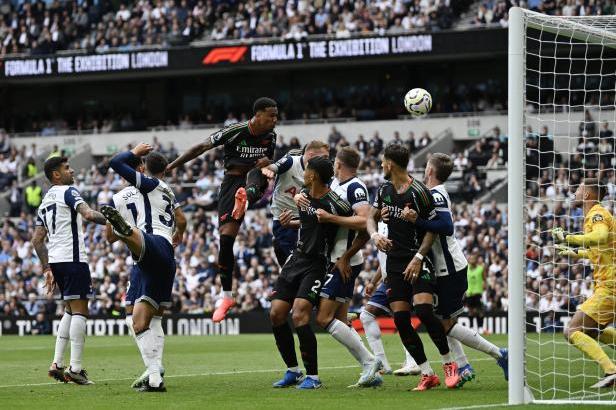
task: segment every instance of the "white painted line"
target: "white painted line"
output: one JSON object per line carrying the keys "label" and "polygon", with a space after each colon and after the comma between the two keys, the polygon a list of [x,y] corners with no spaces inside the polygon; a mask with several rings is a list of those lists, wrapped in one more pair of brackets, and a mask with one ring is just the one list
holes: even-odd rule
{"label": "white painted line", "polygon": [[441,410],[457,410],[472,409],[491,408],[495,407],[508,406],[508,403],[498,403],[494,404],[476,405],[458,407],[442,408],[438,409]]}

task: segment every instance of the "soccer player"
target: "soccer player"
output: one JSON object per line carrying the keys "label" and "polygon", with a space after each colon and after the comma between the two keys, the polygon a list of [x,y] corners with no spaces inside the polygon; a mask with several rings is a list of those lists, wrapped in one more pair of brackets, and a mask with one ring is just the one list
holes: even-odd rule
{"label": "soccer player", "polygon": [[250,120],[231,125],[213,134],[204,141],[192,147],[169,165],[167,171],[178,167],[215,147],[224,145],[225,175],[219,191],[218,208],[218,217],[220,238],[219,243],[218,268],[224,295],[222,303],[217,307],[213,315],[213,322],[223,321],[229,309],[236,305],[232,292],[233,276],[236,261],[233,251],[234,243],[248,205],[257,202],[262,196],[267,186],[267,178],[261,173],[260,169],[270,164],[273,158],[276,142],[276,134],[274,130],[278,115],[277,104],[273,99],[263,97],[256,100],[253,106],[254,115]]}
{"label": "soccer player", "polygon": [[[379,251],[378,253],[379,267],[375,275],[370,282],[366,284],[364,292],[366,296],[370,298],[360,313],[360,318],[369,344],[374,354],[383,364],[383,369],[385,374],[391,374],[392,369],[385,354],[384,347],[381,338],[381,331],[376,318],[382,316],[392,316],[393,314],[389,306],[387,295],[388,286],[385,283],[387,275],[386,264],[386,253]],[[394,375],[398,376],[417,375],[421,374],[421,370],[413,358],[403,345],[405,356],[405,362],[401,368],[393,371]],[[378,232],[387,238],[387,225],[382,220],[378,224]]]}
{"label": "soccer player", "polygon": [[291,214],[292,219],[299,219],[299,214],[294,199],[295,195],[301,191],[303,184],[305,165],[313,158],[317,156],[329,157],[329,146],[322,141],[314,140],[306,145],[302,154],[297,155],[287,154],[275,163],[261,169],[263,175],[271,179],[275,178],[275,184],[271,204],[271,209],[273,216],[273,247],[279,265],[282,267],[297,243],[298,230],[282,226],[280,216],[283,212]]}
{"label": "soccer player", "polygon": [[[415,391],[423,391],[440,385],[440,380],[434,373],[426,357],[421,339],[410,323],[410,312],[413,307],[442,356],[446,384],[448,388],[455,388],[459,381],[456,364],[451,356],[445,332],[441,323],[433,313],[433,295],[436,283],[433,263],[429,254],[435,235],[431,232],[422,230],[402,218],[402,211],[406,208],[414,208],[422,218],[429,220],[437,217],[432,197],[429,190],[423,183],[408,175],[406,170],[409,159],[409,150],[405,147],[394,143],[387,146],[384,151],[382,165],[384,176],[388,181],[380,186],[367,222],[368,232],[378,249],[387,253],[387,279],[390,290],[388,297],[394,316],[394,320],[403,344],[419,365],[422,371],[422,377]],[[381,211],[384,206],[389,209],[388,238],[377,232],[377,224],[381,217]]]}
{"label": "soccer player", "polygon": [[[88,299],[94,296],[92,288],[82,225],[82,218],[94,223],[103,225],[107,222],[102,214],[91,209],[83,200],[78,190],[71,186],[74,182],[74,172],[66,157],[52,156],[45,161],[44,172],[51,185],[44,197],[37,211],[36,227],[31,241],[44,271],[46,289],[51,293],[57,285],[65,305],[65,312],[58,327],[54,358],[48,372],[49,377],[65,382],[71,381],[78,384],[91,384],[86,371],[82,366],[82,357],[85,341],[88,310]],[[70,365],[67,370],[64,366],[64,351],[69,339],[71,344],[70,355]],[[47,236],[49,245],[44,244]]]}
{"label": "soccer player", "polygon": [[402,212],[403,218],[414,224],[419,228],[433,232],[438,235],[432,246],[437,281],[436,292],[437,299],[436,314],[441,320],[446,333],[448,342],[457,362],[460,379],[457,387],[462,387],[466,382],[472,380],[475,376],[474,371],[467,358],[460,342],[474,349],[484,352],[497,360],[497,364],[503,369],[506,379],[508,379],[508,354],[507,349],[500,349],[485,339],[474,330],[457,324],[457,317],[464,311],[464,295],[467,290],[467,261],[456,239],[451,211],[451,201],[444,185],[453,170],[453,161],[448,155],[441,153],[433,153],[425,167],[424,182],[431,191],[438,217],[431,220],[424,219],[418,216],[416,211],[409,209]]}
{"label": "soccer player", "polygon": [[[271,298],[270,318],[277,347],[288,369],[282,379],[274,383],[274,387],[288,387],[298,384],[299,389],[316,389],[322,387],[318,375],[317,341],[309,322],[313,308],[318,302],[320,288],[323,284],[329,263],[329,256],[333,248],[338,227],[332,224],[318,222],[317,209],[325,209],[333,214],[348,216],[352,214],[351,207],[327,186],[334,174],[333,166],[328,158],[316,157],[309,161],[304,173],[304,189],[310,202],[309,206],[299,208],[299,220],[292,223],[300,228],[299,237],[296,248],[283,267],[275,285]],[[287,319],[292,308],[292,321],[298,336],[300,349],[307,376],[305,380],[299,369],[295,349],[292,331]]]}
{"label": "soccer player", "polygon": [[484,317],[482,300],[481,300],[484,289],[485,281],[487,277],[487,269],[483,263],[478,263],[478,256],[476,253],[472,253],[469,257],[467,274],[468,288],[465,301],[469,311],[469,317],[471,320],[476,317],[479,330],[485,333],[484,326]]}
{"label": "soccer player", "polygon": [[[166,157],[153,151],[150,145],[141,143],[132,150],[117,154],[110,162],[110,167],[131,184],[137,188],[143,197],[144,209],[145,231],[130,225],[115,208],[108,206],[101,207],[101,211],[112,226],[115,234],[126,244],[134,256],[141,271],[141,285],[140,296],[136,299],[133,311],[133,331],[147,371],[147,381],[137,390],[141,391],[165,392],[166,388],[161,375],[161,360],[160,351],[164,342],[159,340],[163,336],[152,331],[152,320],[156,313],[161,313],[160,307],[171,307],[171,293],[176,269],[176,265],[172,243],[179,242],[184,232],[186,224],[184,217],[176,222],[175,216],[178,206],[173,192],[163,180],[167,163]],[[146,155],[145,160],[146,175],[136,171],[129,164]]]}
{"label": "soccer player", "polygon": [[[582,206],[584,215],[584,233],[579,235],[568,234],[561,228],[554,228],[552,232],[555,241],[560,255],[578,259],[589,259],[593,267],[594,291],[591,297],[580,306],[566,327],[564,334],[566,340],[599,364],[606,375],[590,388],[604,388],[612,386],[616,383],[616,365],[601,348],[596,339],[614,348],[616,339],[616,329],[607,325],[616,321],[616,276],[614,238],[616,224],[610,212],[599,203],[606,193],[597,178],[586,178],[576,191],[574,206]],[[580,246],[575,250],[565,245]]]}
{"label": "soccer player", "polygon": [[[140,191],[135,186],[129,185],[112,196],[111,206],[118,210],[123,219],[138,229],[146,231],[146,223],[145,218],[146,210],[144,198]],[[130,280],[125,299],[126,316],[125,321],[129,332],[137,343],[133,328],[132,311],[136,300],[142,296],[141,279],[142,272],[137,263],[133,263],[130,273]],[[164,368],[162,364],[164,345],[164,332],[162,326],[162,316],[165,308],[161,306],[150,322],[150,327],[159,345],[156,351],[158,360],[161,370],[161,376],[164,376]],[[145,173],[145,166],[141,157],[134,156],[128,160],[126,164],[141,174]],[[114,234],[111,225],[107,223],[105,234],[107,240],[112,244],[121,238]],[[184,226],[185,218],[180,207],[174,209],[174,216],[178,227]],[[148,379],[147,370],[130,386],[137,389],[143,386]],[[182,238],[178,236],[180,231],[178,229],[173,245]]]}
{"label": "soccer player", "polygon": [[[355,281],[363,267],[363,257],[360,251],[369,239],[365,230],[367,217],[371,207],[368,201],[368,192],[366,186],[357,176],[357,171],[360,161],[360,154],[352,147],[343,147],[338,151],[334,164],[334,179],[329,187],[341,198],[349,204],[355,215],[351,216],[335,215],[322,208],[316,211],[319,222],[334,224],[339,226],[334,247],[330,257],[331,267],[327,274],[320,293],[321,297],[316,318],[317,324],[328,331],[334,338],[348,349],[351,354],[359,363],[363,370],[359,380],[354,386],[361,387],[377,386],[383,382],[378,372],[383,364],[370,353],[355,330],[347,325],[348,308],[353,295]],[[300,194],[300,206],[307,206],[307,199]]]}

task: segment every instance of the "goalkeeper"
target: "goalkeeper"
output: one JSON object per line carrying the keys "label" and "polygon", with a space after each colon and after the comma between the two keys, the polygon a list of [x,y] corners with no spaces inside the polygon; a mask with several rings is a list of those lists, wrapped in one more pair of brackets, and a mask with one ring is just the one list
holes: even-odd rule
{"label": "goalkeeper", "polygon": [[[603,388],[612,386],[616,381],[616,366],[600,346],[596,339],[614,348],[616,339],[616,329],[606,326],[616,321],[616,283],[615,248],[616,222],[609,211],[598,203],[604,197],[597,178],[587,178],[578,188],[575,194],[575,206],[582,206],[584,215],[584,234],[580,235],[567,234],[560,228],[554,228],[552,232],[559,255],[579,259],[587,259],[591,261],[593,269],[594,289],[593,295],[580,306],[564,331],[564,335],[569,342],[599,364],[606,375],[591,388]],[[580,246],[576,251],[567,245]]]}

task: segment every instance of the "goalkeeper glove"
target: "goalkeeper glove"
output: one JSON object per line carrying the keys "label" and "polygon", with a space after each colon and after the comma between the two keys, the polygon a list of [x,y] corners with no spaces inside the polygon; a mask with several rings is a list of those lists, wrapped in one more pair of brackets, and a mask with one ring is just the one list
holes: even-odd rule
{"label": "goalkeeper glove", "polygon": [[564,242],[566,237],[566,233],[562,228],[558,227],[552,229],[552,235],[554,239],[555,242],[558,243]]}
{"label": "goalkeeper glove", "polygon": [[557,252],[559,256],[568,257],[578,257],[578,255],[577,251],[572,248],[568,246],[562,245],[555,245],[555,249]]}

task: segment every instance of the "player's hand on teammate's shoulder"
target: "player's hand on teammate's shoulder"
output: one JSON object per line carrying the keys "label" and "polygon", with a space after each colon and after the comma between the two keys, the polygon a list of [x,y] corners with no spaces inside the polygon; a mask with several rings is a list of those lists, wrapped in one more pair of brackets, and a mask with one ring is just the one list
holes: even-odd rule
{"label": "player's hand on teammate's shoulder", "polygon": [[271,163],[270,159],[266,157],[262,157],[256,161],[255,166],[257,168],[261,168],[262,170],[265,166],[266,167],[271,164]]}
{"label": "player's hand on teammate's shoulder", "polygon": [[145,143],[141,142],[143,143],[140,143],[135,147],[131,150],[134,155],[141,157],[146,155],[151,152],[154,148],[149,144]]}
{"label": "player's hand on teammate's shoulder", "polygon": [[294,201],[297,207],[300,208],[307,208],[310,204],[310,202],[308,198],[305,193],[299,193],[294,196]]}
{"label": "player's hand on teammate's shoulder", "polygon": [[401,217],[405,220],[412,223],[415,223],[418,215],[416,211],[412,209],[407,206],[402,210]]}
{"label": "player's hand on teammate's shoulder", "polygon": [[261,167],[261,172],[265,178],[269,179],[273,179],[276,177],[276,173],[270,169],[266,167],[262,168]]}
{"label": "player's hand on teammate's shoulder", "polygon": [[319,223],[326,223],[331,221],[332,214],[329,213],[323,209],[317,209],[316,211],[316,215]]}

